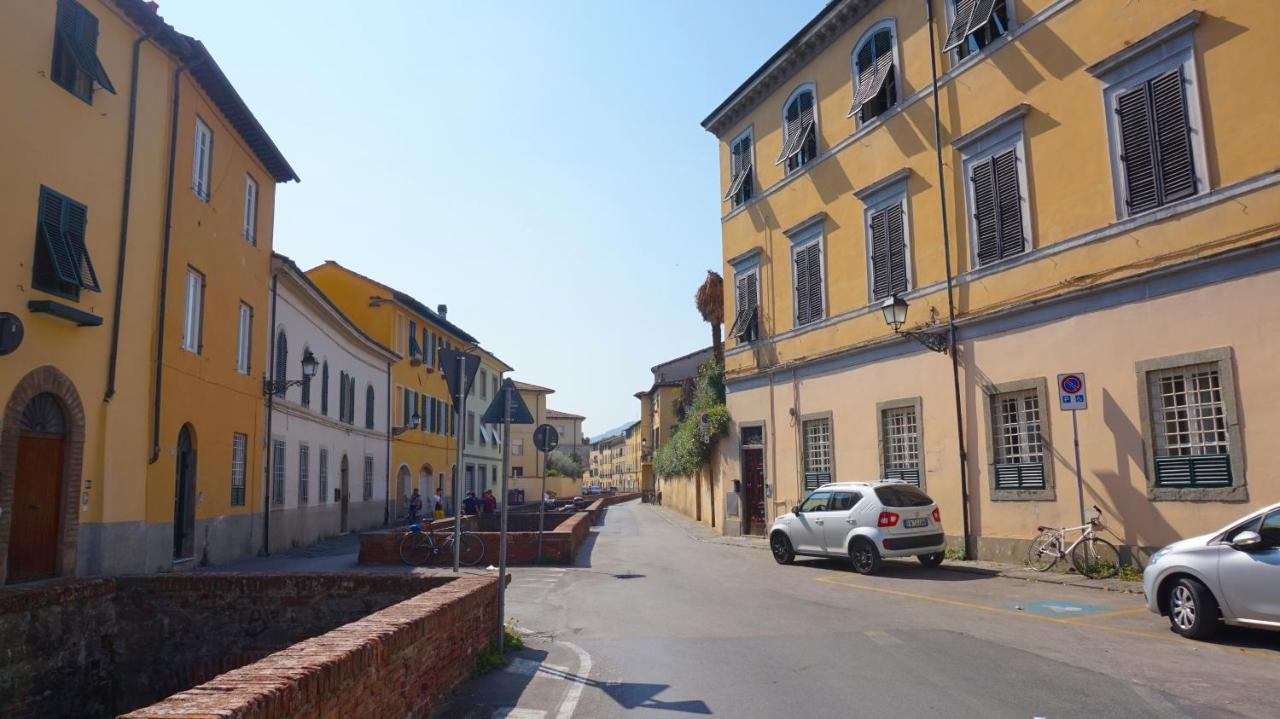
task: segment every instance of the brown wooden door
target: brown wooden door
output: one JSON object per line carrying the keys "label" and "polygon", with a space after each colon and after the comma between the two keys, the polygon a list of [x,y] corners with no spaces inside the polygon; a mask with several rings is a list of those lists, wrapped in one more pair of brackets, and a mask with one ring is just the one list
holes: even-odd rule
{"label": "brown wooden door", "polygon": [[61,514],[60,491],[64,452],[64,437],[57,435],[23,434],[19,436],[13,508],[8,558],[8,582],[16,582],[47,578],[55,575],[58,549],[58,533]]}
{"label": "brown wooden door", "polygon": [[744,466],[743,509],[747,525],[745,529],[748,534],[763,535],[766,530],[767,515],[764,491],[764,477],[763,449],[744,449],[742,453]]}

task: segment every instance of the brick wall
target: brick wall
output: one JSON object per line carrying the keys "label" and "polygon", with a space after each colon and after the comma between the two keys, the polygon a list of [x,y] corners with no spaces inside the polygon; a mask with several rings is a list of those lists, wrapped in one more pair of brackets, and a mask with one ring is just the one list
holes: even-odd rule
{"label": "brick wall", "polygon": [[[568,514],[547,514],[543,543],[543,555],[549,563],[568,565],[573,563],[579,548],[587,538],[594,515],[591,511]],[[537,517],[533,516],[508,516],[507,559],[509,565],[521,566],[536,564],[538,546]],[[367,565],[401,565],[399,546],[405,531],[364,532],[360,537],[361,543],[359,563]],[[498,564],[500,535],[494,518],[495,531],[482,531],[474,533],[484,541],[485,551],[481,566]],[[442,557],[439,565],[451,563],[451,557]],[[516,526],[528,527],[528,531],[515,531]]]}
{"label": "brick wall", "polygon": [[465,576],[424,594],[402,601],[367,617],[302,642],[146,708],[126,714],[124,719],[190,719],[194,717],[218,717],[226,719],[297,719],[334,716],[346,719],[428,717],[453,687],[469,675],[477,655],[496,633],[497,579],[491,577]]}

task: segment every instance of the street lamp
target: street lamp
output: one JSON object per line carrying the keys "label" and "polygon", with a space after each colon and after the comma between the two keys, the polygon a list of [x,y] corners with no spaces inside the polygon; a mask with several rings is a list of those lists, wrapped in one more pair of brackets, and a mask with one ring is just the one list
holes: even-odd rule
{"label": "street lamp", "polygon": [[911,338],[930,350],[936,352],[947,352],[949,345],[949,337],[946,329],[938,329],[920,332],[900,329],[906,321],[909,305],[905,298],[895,294],[884,301],[881,307],[886,324],[890,326],[895,333]]}
{"label": "street lamp", "polygon": [[409,423],[403,426],[391,428],[393,436],[397,436],[409,430],[417,427],[421,420],[420,415],[415,411],[409,419]]}
{"label": "street lamp", "polygon": [[263,390],[264,395],[281,394],[290,387],[301,385],[315,376],[319,364],[312,353],[308,348],[305,352],[301,362],[302,370],[302,379],[294,380],[288,380],[282,377],[274,379],[264,377]]}

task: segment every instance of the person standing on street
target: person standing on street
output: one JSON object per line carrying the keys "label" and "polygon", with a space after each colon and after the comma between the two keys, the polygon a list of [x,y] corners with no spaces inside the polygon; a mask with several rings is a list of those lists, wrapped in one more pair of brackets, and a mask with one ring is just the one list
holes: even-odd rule
{"label": "person standing on street", "polygon": [[408,503],[409,517],[410,522],[416,522],[419,518],[422,512],[423,498],[415,487]]}
{"label": "person standing on street", "polygon": [[434,519],[439,520],[444,519],[445,515],[441,492],[442,494],[442,487],[437,487],[435,493],[431,499],[431,505]]}
{"label": "person standing on street", "polygon": [[486,488],[481,499],[482,507],[482,512],[487,514],[494,513],[497,508],[497,502],[492,490]]}
{"label": "person standing on street", "polygon": [[480,503],[476,496],[474,491],[468,491],[466,497],[463,502],[463,506],[464,514],[470,516],[479,514],[479,505]]}

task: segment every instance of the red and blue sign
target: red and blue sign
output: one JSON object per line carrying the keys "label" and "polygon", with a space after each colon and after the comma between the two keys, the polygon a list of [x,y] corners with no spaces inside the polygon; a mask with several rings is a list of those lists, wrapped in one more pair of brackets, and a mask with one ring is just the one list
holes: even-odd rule
{"label": "red and blue sign", "polygon": [[1085,376],[1083,372],[1058,374],[1057,388],[1061,411],[1075,411],[1087,409],[1087,400],[1085,382]]}

